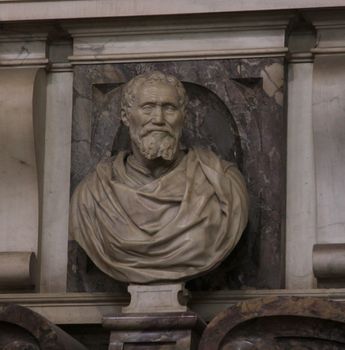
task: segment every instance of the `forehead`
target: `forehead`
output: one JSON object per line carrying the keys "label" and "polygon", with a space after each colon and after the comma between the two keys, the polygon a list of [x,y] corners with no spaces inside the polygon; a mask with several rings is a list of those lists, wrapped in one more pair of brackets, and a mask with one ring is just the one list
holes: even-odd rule
{"label": "forehead", "polygon": [[139,104],[146,102],[169,102],[178,104],[179,100],[178,93],[176,87],[166,82],[162,81],[152,81],[148,82],[145,82],[138,87],[136,93],[136,102]]}

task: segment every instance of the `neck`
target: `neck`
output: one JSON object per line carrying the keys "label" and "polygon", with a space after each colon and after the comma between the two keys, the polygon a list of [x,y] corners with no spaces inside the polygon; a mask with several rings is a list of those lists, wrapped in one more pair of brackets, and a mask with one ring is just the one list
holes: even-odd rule
{"label": "neck", "polygon": [[133,156],[136,162],[137,162],[143,167],[149,171],[154,178],[158,178],[159,177],[167,171],[180,157],[181,151],[176,152],[175,156],[170,160],[166,160],[160,157],[159,158],[151,159],[146,158],[140,151],[136,145],[132,142],[132,148]]}

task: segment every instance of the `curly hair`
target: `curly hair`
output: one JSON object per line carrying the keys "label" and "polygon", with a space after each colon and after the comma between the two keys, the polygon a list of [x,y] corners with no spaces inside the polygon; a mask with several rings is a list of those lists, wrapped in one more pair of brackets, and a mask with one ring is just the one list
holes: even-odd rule
{"label": "curly hair", "polygon": [[155,82],[161,82],[166,83],[176,88],[177,93],[179,97],[179,102],[180,106],[184,109],[187,105],[188,99],[185,89],[183,85],[175,76],[166,74],[162,72],[158,71],[153,71],[138,75],[125,84],[122,91],[121,104],[121,110],[126,110],[127,108],[132,106],[135,101],[135,97],[139,87],[144,84],[151,84]]}

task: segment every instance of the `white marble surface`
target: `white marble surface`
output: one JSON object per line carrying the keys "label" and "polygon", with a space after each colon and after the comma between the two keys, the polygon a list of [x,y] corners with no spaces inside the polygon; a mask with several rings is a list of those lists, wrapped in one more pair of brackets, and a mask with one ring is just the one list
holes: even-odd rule
{"label": "white marble surface", "polygon": [[188,292],[185,288],[183,283],[173,283],[169,284],[163,284],[141,285],[130,284],[128,287],[128,291],[131,296],[130,304],[126,307],[122,307],[121,313],[151,313],[174,312],[183,312],[187,311],[187,300]]}
{"label": "white marble surface", "polygon": [[312,251],[313,245],[316,241],[316,209],[315,186],[314,147],[312,125],[312,97],[313,65],[312,61],[302,63],[290,63],[288,74],[288,110],[287,133],[287,192],[286,215],[286,287],[290,289],[303,288],[312,288],[314,284],[312,265]]}
{"label": "white marble surface", "polygon": [[317,203],[317,243],[345,243],[345,161],[345,36],[345,15],[344,11],[333,12],[329,11],[311,13],[309,18],[317,30],[317,46],[312,50],[315,54],[313,89],[313,124],[315,156]]}
{"label": "white marble surface", "polygon": [[35,254],[31,252],[0,252],[0,290],[4,290],[31,289],[35,282],[36,262]]}
{"label": "white marble surface", "polygon": [[344,6],[344,0],[292,0],[288,1],[284,0],[252,0],[240,1],[218,0],[176,0],[172,1],[152,0],[72,0],[52,0],[48,1],[34,0],[19,1],[13,0],[0,0],[0,21],[52,19],[87,18],[141,16],[179,14],[246,11],[278,10],[291,9],[302,9]]}
{"label": "white marble surface", "polygon": [[30,66],[45,65],[48,61],[46,54],[46,47],[47,33],[44,32],[44,27],[30,26],[26,25],[22,27],[12,24],[2,28],[3,30],[0,29],[0,66]]}
{"label": "white marble surface", "polygon": [[37,253],[39,212],[38,203],[38,182],[34,138],[33,118],[34,110],[33,102],[34,100],[35,80],[37,73],[37,69],[23,69],[17,70],[5,69],[0,71],[0,162],[1,166],[0,177],[0,230],[1,234],[0,251],[4,252],[25,251]]}
{"label": "white marble surface", "polygon": [[203,18],[197,17],[189,19],[171,20],[153,19],[149,21],[145,20],[108,22],[95,26],[86,25],[82,23],[76,24],[66,24],[65,28],[73,38],[73,55],[69,58],[74,62],[91,61],[130,61],[180,59],[197,57],[201,58],[214,57],[280,56],[285,55],[285,29],[288,23],[289,15],[272,16],[267,14],[254,16],[222,15],[215,18]]}
{"label": "white marble surface", "polygon": [[[342,47],[344,46],[344,42],[345,28],[324,28],[321,30],[319,30],[319,36],[323,39],[318,43],[318,48],[337,48]],[[344,17],[344,21],[345,23],[345,19]]]}
{"label": "white marble surface", "polygon": [[313,127],[314,133],[315,155],[317,195],[317,239],[318,243],[345,243],[345,237],[345,147],[345,54],[337,54],[335,55],[324,55],[316,57],[314,67],[313,102]]}
{"label": "white marble surface", "polygon": [[72,109],[72,88],[73,76],[72,72],[53,72],[48,75],[47,84],[47,106],[46,111],[45,134],[44,176],[43,181],[41,237],[40,248],[40,263],[41,267],[40,280],[40,292],[66,292],[67,272],[68,232],[69,198],[71,143]]}
{"label": "white marble surface", "polygon": [[260,74],[262,78],[263,88],[267,95],[274,98],[278,104],[283,105],[283,95],[281,91],[281,87],[283,86],[284,82],[284,72],[281,65],[282,64],[274,63],[273,64],[265,66],[265,69],[262,70]]}
{"label": "white marble surface", "polygon": [[[208,33],[194,33],[148,34],[147,36],[139,35],[132,35],[123,37],[120,35],[83,38],[76,37],[74,40],[74,52],[73,56],[74,60],[86,56],[92,59],[124,59],[146,58],[152,56],[157,57],[176,57],[190,55],[194,53],[204,56],[210,55],[215,56],[235,55],[237,50],[246,51],[241,54],[249,53],[252,49],[254,55],[257,50],[261,55],[265,49],[279,48],[281,51],[284,47],[284,30],[280,29],[271,29],[268,35],[262,30],[228,32],[223,31]],[[106,55],[112,55],[112,57],[101,57]]]}
{"label": "white marble surface", "polygon": [[0,60],[17,60],[38,59],[46,57],[46,45],[45,40],[39,39],[41,40],[35,40],[33,41],[23,38],[24,39],[13,41],[17,38],[6,37],[6,42],[0,35]]}

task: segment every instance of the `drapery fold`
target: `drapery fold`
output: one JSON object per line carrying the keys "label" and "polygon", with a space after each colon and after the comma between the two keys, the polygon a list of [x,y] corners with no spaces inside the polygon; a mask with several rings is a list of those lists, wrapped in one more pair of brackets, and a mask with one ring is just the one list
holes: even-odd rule
{"label": "drapery fold", "polygon": [[231,251],[238,241],[247,223],[248,209],[248,196],[242,175],[233,164],[220,159],[211,151],[196,148],[192,148],[173,170],[148,184],[133,186],[133,180],[128,176],[125,165],[126,153],[122,152],[116,156],[100,163],[94,172],[87,176],[79,185],[72,196],[70,214],[70,231],[72,236],[81,246],[98,267],[116,280],[135,283],[146,283],[183,280],[206,272],[221,262]]}

